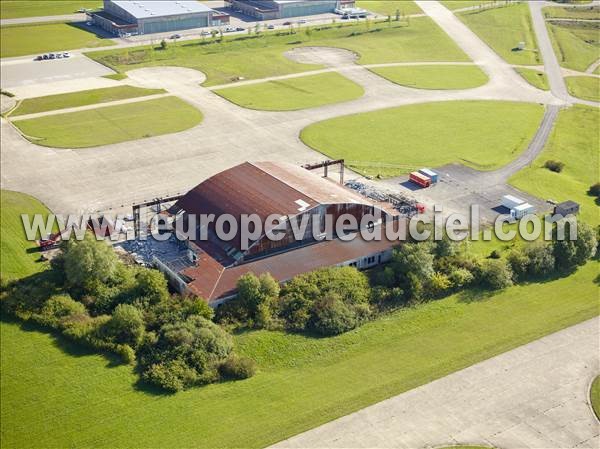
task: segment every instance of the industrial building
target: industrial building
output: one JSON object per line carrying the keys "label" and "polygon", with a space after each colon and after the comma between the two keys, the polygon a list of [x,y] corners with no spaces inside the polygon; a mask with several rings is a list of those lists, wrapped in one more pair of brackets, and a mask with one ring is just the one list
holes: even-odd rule
{"label": "industrial building", "polygon": [[102,10],[90,13],[93,24],[115,35],[122,36],[168,32],[212,26],[218,26],[229,23],[229,15],[214,10],[194,0],[168,1],[144,0],[104,0],[104,6]]}
{"label": "industrial building", "polygon": [[244,14],[254,17],[260,20],[266,20],[297,17],[328,13],[332,13],[339,9],[354,8],[355,0],[224,0],[232,8],[240,11]]}
{"label": "industrial building", "polygon": [[[178,257],[169,259],[154,257],[153,264],[166,274],[172,285],[182,292],[189,292],[207,299],[213,307],[236,295],[236,281],[244,274],[251,272],[257,275],[267,272],[282,283],[297,275],[327,266],[353,266],[364,269],[386,262],[391,258],[393,246],[399,243],[385,239],[366,241],[359,236],[350,241],[343,241],[336,236],[328,240],[314,239],[312,231],[312,222],[323,224],[326,215],[333,217],[333,221],[343,214],[351,214],[359,221],[367,214],[381,214],[382,220],[377,226],[407,227],[407,220],[388,203],[377,203],[343,186],[301,167],[289,164],[271,162],[251,163],[247,162],[217,174],[198,185],[177,201],[169,211],[176,219],[185,221],[191,215],[213,214],[217,218],[225,213],[238,218],[243,214],[257,214],[263,222],[272,213],[282,217],[283,223],[274,229],[280,230],[284,237],[277,241],[267,238],[264,232],[244,250],[239,233],[231,240],[226,242],[217,238],[213,223],[206,228],[208,239],[184,240]],[[293,223],[299,225],[303,219],[309,223],[303,236],[299,240],[293,231]]]}

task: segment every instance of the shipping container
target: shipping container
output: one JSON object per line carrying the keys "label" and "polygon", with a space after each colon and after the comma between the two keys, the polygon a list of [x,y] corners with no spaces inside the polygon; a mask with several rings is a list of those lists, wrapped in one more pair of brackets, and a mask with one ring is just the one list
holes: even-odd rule
{"label": "shipping container", "polygon": [[525,203],[525,201],[521,199],[511,195],[506,195],[502,197],[501,205],[505,207],[512,210],[515,207]]}
{"label": "shipping container", "polygon": [[420,173],[430,178],[432,184],[433,183],[434,184],[438,182],[438,177],[439,177],[438,173],[430,169],[426,168],[423,168],[419,170]]}
{"label": "shipping container", "polygon": [[431,184],[431,179],[425,175],[422,174],[418,172],[412,172],[409,177],[410,181],[411,181],[422,187],[426,188],[430,186]]}
{"label": "shipping container", "polygon": [[535,207],[528,203],[524,203],[522,204],[517,206],[512,209],[511,210],[511,216],[516,219],[520,219],[524,217],[526,215],[535,213]]}

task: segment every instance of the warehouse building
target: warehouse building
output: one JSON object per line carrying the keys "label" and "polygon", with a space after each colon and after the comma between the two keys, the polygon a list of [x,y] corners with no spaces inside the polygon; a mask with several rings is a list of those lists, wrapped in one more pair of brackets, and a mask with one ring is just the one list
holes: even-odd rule
{"label": "warehouse building", "polygon": [[333,13],[337,9],[354,8],[355,0],[225,0],[226,4],[233,8],[238,10],[245,14],[256,18],[260,20],[267,20],[305,16],[328,13]]}
{"label": "warehouse building", "polygon": [[[183,240],[181,255],[169,259],[155,257],[153,261],[179,291],[191,293],[207,299],[211,305],[215,306],[234,296],[238,279],[244,274],[251,272],[257,275],[268,272],[281,283],[297,275],[328,266],[354,266],[360,269],[366,269],[390,260],[395,240],[364,240],[359,236],[350,241],[343,241],[336,236],[329,240],[316,240],[312,232],[312,222],[323,223],[326,215],[335,219],[344,214],[351,214],[359,221],[367,214],[381,214],[381,226],[406,227],[407,221],[388,203],[377,203],[355,192],[303,168],[290,164],[269,162],[253,163],[246,162],[209,178],[186,194],[170,209],[170,213],[185,221],[188,215],[214,214],[216,218],[226,213],[238,218],[243,214],[257,214],[263,221],[273,213],[283,218],[283,224],[277,228],[284,236],[276,242],[264,234],[250,242],[246,250],[241,243],[239,233],[232,240],[225,242],[217,238],[213,222],[207,229],[208,240]],[[309,223],[302,239],[294,234],[292,221],[298,226],[304,218]]]}
{"label": "warehouse building", "polygon": [[170,1],[142,0],[104,0],[104,8],[100,11],[91,13],[91,20],[97,26],[115,35],[122,36],[177,31],[212,26],[218,26],[229,23],[229,15],[213,10],[194,0]]}

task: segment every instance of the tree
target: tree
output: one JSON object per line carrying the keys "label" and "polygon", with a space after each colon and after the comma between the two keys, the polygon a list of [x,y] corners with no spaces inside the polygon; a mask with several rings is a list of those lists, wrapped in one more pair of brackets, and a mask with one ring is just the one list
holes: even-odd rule
{"label": "tree", "polygon": [[132,348],[136,348],[141,343],[145,330],[145,324],[140,310],[133,306],[128,304],[120,304],[115,309],[110,320],[106,323],[105,328],[106,335],[114,342],[131,346]]}
{"label": "tree", "polygon": [[136,294],[150,304],[155,304],[168,298],[169,294],[166,277],[159,271],[152,269],[147,269],[143,268],[135,275],[136,283]]}
{"label": "tree", "polygon": [[[579,265],[583,265],[587,260],[596,254],[597,246],[597,241],[596,236],[592,228],[585,223],[580,223],[572,224],[566,221],[565,226],[565,239],[561,240],[556,239],[556,234],[553,246],[553,253],[556,263],[556,267],[562,270],[570,270]],[[569,230],[570,226],[577,226],[577,238],[574,240],[568,240]]]}
{"label": "tree", "polygon": [[596,183],[589,187],[588,193],[589,195],[594,196],[598,198],[600,198],[600,183]]}
{"label": "tree", "polygon": [[512,285],[512,278],[513,274],[507,262],[501,259],[488,259],[483,262],[481,269],[480,280],[485,287],[493,289],[503,289]]}
{"label": "tree", "polygon": [[401,13],[399,9],[397,9],[395,13],[395,19],[396,21],[400,21],[400,17]]}
{"label": "tree", "polygon": [[458,244],[450,239],[445,233],[442,239],[435,242],[433,251],[436,257],[449,257],[455,255]]}
{"label": "tree", "polygon": [[160,42],[160,46],[161,50],[166,50],[168,48],[168,44],[166,40],[164,39]]}
{"label": "tree", "polygon": [[527,260],[527,273],[532,276],[544,276],[553,272],[555,268],[555,260],[552,246],[542,242],[537,242],[526,245],[524,253]]}
{"label": "tree", "polygon": [[111,247],[105,241],[98,241],[93,237],[91,233],[86,233],[84,239],[80,241],[72,239],[68,240],[64,249],[64,267],[67,283],[70,287],[87,292],[93,292],[95,288],[98,284],[107,284],[115,277],[118,268],[121,264]]}
{"label": "tree", "polygon": [[249,318],[253,320],[255,326],[263,328],[268,325],[271,320],[273,302],[279,297],[280,288],[278,283],[269,273],[265,273],[258,277],[252,273],[248,273],[239,278],[237,283],[238,299],[247,310]]}
{"label": "tree", "polygon": [[442,273],[434,272],[429,279],[428,286],[429,291],[435,296],[441,296],[451,288],[452,284],[448,276]]}

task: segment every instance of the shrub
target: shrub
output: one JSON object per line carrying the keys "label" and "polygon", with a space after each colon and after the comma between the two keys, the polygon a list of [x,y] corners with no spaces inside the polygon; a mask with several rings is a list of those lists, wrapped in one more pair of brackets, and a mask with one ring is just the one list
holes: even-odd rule
{"label": "shrub", "polygon": [[273,302],[278,298],[280,290],[278,282],[267,272],[258,277],[252,273],[248,273],[239,278],[237,283],[238,297],[239,301],[247,311],[249,320],[257,327],[262,328],[267,327],[271,320],[271,311]]}
{"label": "shrub", "polygon": [[142,268],[137,273],[135,277],[136,287],[135,296],[143,298],[149,304],[155,304],[161,301],[168,299],[169,294],[166,277],[158,270]]}
{"label": "shrub", "polygon": [[495,249],[495,250],[492,251],[489,256],[490,259],[499,259],[501,258],[501,254],[500,251]]}
{"label": "shrub", "polygon": [[213,323],[199,316],[190,316],[185,321],[166,324],[161,327],[156,334],[156,338],[144,339],[144,343],[138,351],[140,362],[145,378],[154,383],[169,390],[174,391],[197,384],[212,382],[218,379],[218,368],[228,357],[232,350],[232,341],[230,336],[222,329]]}
{"label": "shrub", "polygon": [[313,311],[313,318],[310,327],[320,334],[326,336],[337,335],[348,331],[357,327],[358,323],[356,312],[345,304],[337,294],[329,293],[315,303]]}
{"label": "shrub", "polygon": [[457,288],[461,288],[465,287],[469,285],[473,282],[474,278],[473,274],[468,270],[464,268],[457,268],[452,270],[448,276],[449,279],[453,287]]}
{"label": "shrub", "polygon": [[594,196],[600,198],[600,183],[596,183],[589,187],[588,193],[589,195]]}
{"label": "shrub", "polygon": [[452,284],[448,276],[445,274],[438,272],[434,272],[432,276],[429,278],[428,285],[428,289],[433,296],[441,296],[451,288]]}
{"label": "shrub", "polygon": [[78,315],[83,315],[87,314],[86,310],[84,305],[74,300],[68,295],[54,295],[44,305],[40,314],[40,323],[54,327],[58,327],[66,320],[71,317]]}
{"label": "shrub", "polygon": [[492,289],[503,289],[512,285],[512,278],[513,274],[507,262],[501,259],[488,259],[483,262],[480,273],[480,281],[483,286]]}
{"label": "shrub", "polygon": [[549,160],[545,162],[544,167],[554,172],[559,173],[564,169],[565,164],[559,161],[553,160]]}
{"label": "shrub", "polygon": [[542,242],[535,242],[526,246],[524,250],[525,256],[528,260],[527,267],[527,274],[534,276],[544,276],[553,272],[555,268],[555,258],[554,258],[552,246]]}
{"label": "shrub", "polygon": [[110,320],[106,324],[104,329],[107,337],[111,340],[119,344],[128,345],[135,348],[139,345],[143,337],[145,329],[145,324],[141,312],[134,306],[126,304],[121,304],[116,307]]}
{"label": "shrub", "polygon": [[219,371],[223,378],[230,379],[246,379],[252,377],[256,372],[256,365],[254,361],[246,357],[240,357],[232,353],[225,362],[220,365]]}
{"label": "shrub", "polygon": [[151,383],[156,385],[170,392],[177,392],[182,390],[187,387],[192,386],[197,380],[196,372],[181,361],[177,360],[172,360],[164,363],[152,364],[143,374],[144,379]]}
{"label": "shrub", "polygon": [[122,345],[117,345],[115,350],[125,364],[134,364],[135,360],[136,360],[136,356],[135,352],[131,346],[126,344]]}

